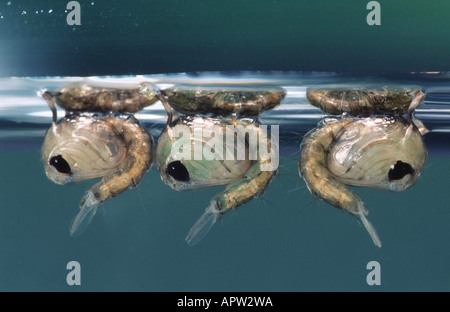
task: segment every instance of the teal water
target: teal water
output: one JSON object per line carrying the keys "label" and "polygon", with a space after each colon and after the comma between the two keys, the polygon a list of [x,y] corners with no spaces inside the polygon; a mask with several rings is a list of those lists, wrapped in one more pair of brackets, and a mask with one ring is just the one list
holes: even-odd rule
{"label": "teal water", "polygon": [[[217,79],[230,82],[268,81],[284,86],[289,93],[278,109],[264,114],[260,120],[280,126],[280,172],[269,188],[263,199],[255,199],[225,216],[197,246],[189,247],[184,240],[188,231],[207,206],[211,197],[221,191],[221,187],[178,193],[164,184],[155,168],[148,172],[139,186],[107,202],[84,234],[77,238],[69,237],[69,224],[77,212],[80,198],[94,182],[60,186],[49,181],[45,175],[39,150],[46,130],[51,124],[50,111],[37,92],[45,87],[50,89],[79,78],[3,78],[0,96],[2,107],[1,129],[0,180],[2,203],[0,209],[0,291],[332,291],[448,291],[450,287],[449,212],[447,200],[449,163],[448,115],[449,95],[446,74],[413,76],[393,79],[320,73],[310,73],[259,75],[248,73],[237,76],[221,76],[212,73],[193,77],[185,75],[95,78],[100,80],[133,81],[146,78],[162,84],[181,80],[193,84],[200,84]],[[431,132],[424,137],[430,154],[420,178],[412,188],[400,193],[391,193],[368,189],[356,189],[357,194],[364,199],[370,211],[369,218],[376,228],[383,243],[382,249],[374,246],[364,228],[356,219],[312,197],[297,172],[299,145],[303,135],[319,121],[322,114],[307,104],[302,93],[306,85],[324,83],[347,83],[356,81],[419,84],[428,92],[424,105],[416,112]],[[164,113],[158,103],[136,115],[156,137],[164,122]],[[381,286],[368,286],[366,265],[369,261],[379,261],[381,268]],[[81,286],[67,286],[68,261],[79,261],[81,268]]]}
{"label": "teal water", "polygon": [[263,0],[193,1],[171,0],[161,1],[79,0],[81,11],[81,26],[67,25],[66,1],[44,0],[5,0],[0,2],[0,76],[54,76],[127,75],[205,71],[280,70],[287,71],[380,72],[441,71],[450,70],[449,18],[450,2],[435,0],[427,2],[413,0],[379,1],[381,6],[381,26],[369,26],[365,20],[370,11],[366,9],[368,1],[355,0],[335,1],[317,0],[269,1]]}
{"label": "teal water", "polygon": [[[430,157],[420,180],[413,188],[402,193],[392,194],[369,190],[357,190],[371,210],[370,217],[384,243],[381,250],[374,246],[363,227],[353,218],[311,197],[296,174],[296,156],[284,160],[292,163],[285,166],[263,200],[255,200],[223,218],[200,244],[194,247],[187,247],[184,237],[217,190],[196,191],[192,193],[177,193],[163,184],[155,170],[150,171],[137,189],[128,191],[105,205],[105,212],[95,217],[88,231],[78,238],[69,237],[68,230],[69,224],[77,211],[77,206],[81,196],[91,183],[61,187],[53,184],[44,176],[38,151],[2,151],[2,198],[0,232],[1,253],[0,286],[1,291],[316,291],[444,291],[449,289],[448,274],[449,253],[448,204],[446,196],[448,186],[441,174],[449,170],[448,157]],[[66,281],[66,264],[73,259],[81,264],[81,286],[67,286]],[[374,260],[381,264],[381,286],[366,285],[367,263]]]}

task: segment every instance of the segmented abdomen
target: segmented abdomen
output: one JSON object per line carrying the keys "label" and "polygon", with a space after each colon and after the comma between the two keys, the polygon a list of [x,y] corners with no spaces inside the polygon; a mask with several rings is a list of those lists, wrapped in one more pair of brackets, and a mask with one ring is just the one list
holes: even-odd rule
{"label": "segmented abdomen", "polygon": [[308,87],[306,96],[307,100],[313,105],[319,108],[326,113],[334,115],[339,115],[345,112],[355,115],[390,114],[405,114],[410,106],[413,99],[420,91],[419,89],[350,89],[325,88],[317,89]]}
{"label": "segmented abdomen", "polygon": [[123,137],[128,148],[128,152],[127,157],[117,172],[111,176],[103,178],[102,180],[91,188],[96,198],[103,202],[109,198],[117,196],[128,188],[137,186],[140,182],[148,169],[151,167],[153,159],[153,153],[152,149],[153,141],[152,137],[146,129],[141,125],[137,119],[130,115],[120,115],[122,116],[107,118],[106,121],[113,125]]}
{"label": "segmented abdomen", "polygon": [[138,87],[134,88],[110,88],[85,84],[67,85],[55,92],[48,92],[55,100],[58,105],[68,111],[81,112],[87,111],[94,112],[105,112],[110,111],[122,113],[126,112],[133,113],[137,112],[157,101],[156,97],[151,99],[142,95]]}
{"label": "segmented abdomen", "polygon": [[170,104],[176,111],[186,114],[213,114],[225,116],[234,113],[241,115],[255,116],[264,111],[269,110],[279,105],[286,95],[285,89],[278,88],[263,90],[243,90],[233,89],[229,90],[223,89],[192,89],[174,86],[176,87],[163,90],[162,93],[167,97]]}

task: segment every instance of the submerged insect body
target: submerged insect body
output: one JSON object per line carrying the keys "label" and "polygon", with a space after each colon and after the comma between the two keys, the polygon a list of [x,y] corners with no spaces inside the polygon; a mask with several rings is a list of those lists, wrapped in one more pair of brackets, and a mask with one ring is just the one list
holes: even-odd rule
{"label": "submerged insect body", "polygon": [[[230,210],[243,204],[255,197],[262,196],[277,171],[278,162],[274,162],[274,158],[278,157],[277,150],[278,146],[272,140],[268,140],[267,134],[256,124],[255,120],[247,118],[237,119],[238,118],[223,119],[187,116],[179,118],[165,128],[158,140],[155,161],[163,181],[172,188],[176,190],[188,190],[213,186],[226,185],[226,189],[212,198],[204,213],[191,229],[186,238],[187,242],[191,245],[198,243],[206,234],[220,217]],[[255,157],[249,156],[256,150],[261,151],[259,145],[264,144],[269,157],[262,157],[260,153]],[[235,137],[242,137],[244,145],[238,147],[239,143],[234,141]],[[243,157],[235,156],[234,152],[238,153],[244,150]],[[226,136],[233,139],[231,145]],[[250,138],[258,138],[258,142]],[[199,133],[204,135],[199,137]]]}
{"label": "submerged insect body", "polygon": [[[256,197],[262,196],[277,171],[278,165],[278,141],[269,139],[266,130],[258,126],[253,118],[245,118],[241,116],[253,116],[277,106],[286,95],[285,89],[275,87],[254,88],[232,87],[218,88],[220,87],[195,88],[176,85],[176,86],[156,92],[156,96],[162,103],[168,114],[168,122],[158,141],[156,152],[156,163],[163,181],[175,190],[187,190],[222,185],[226,185],[226,189],[212,198],[204,213],[191,229],[186,238],[187,244],[194,245],[200,241],[222,215]],[[147,83],[141,83],[141,93],[151,98],[155,92],[154,85]],[[265,146],[267,152],[263,158],[256,150],[261,151],[261,146]],[[234,137],[242,139],[242,144],[234,143]],[[172,121],[173,116],[177,117],[178,113],[186,114]],[[235,159],[234,153],[240,154],[245,156]],[[228,137],[232,138],[233,144],[228,144]],[[221,116],[221,118],[205,117],[210,116]],[[258,143],[251,139],[258,137]],[[181,145],[184,152],[178,151]],[[226,144],[223,137],[227,137]]]}
{"label": "submerged insect body", "polygon": [[[311,193],[332,205],[344,210],[361,219],[376,245],[381,246],[377,233],[366,217],[368,211],[362,199],[352,192],[348,186],[355,186],[389,190],[397,192],[402,191],[414,185],[426,161],[427,152],[422,136],[427,131],[423,124],[413,116],[414,109],[421,104],[425,95],[417,89],[411,102],[408,105],[397,99],[403,99],[404,93],[386,95],[382,93],[379,97],[385,96],[385,102],[378,97],[377,101],[385,106],[374,111],[385,115],[378,117],[354,117],[346,114],[341,117],[325,117],[317,128],[306,134],[301,145],[301,153],[299,163],[299,173],[304,179]],[[350,108],[350,113],[355,115],[359,114],[373,104],[365,98],[365,104],[361,106],[361,102],[354,105],[348,102],[356,98],[347,99],[342,97],[343,93],[338,94],[315,91],[309,94],[309,100],[320,93],[322,103],[336,103],[337,98],[341,99],[336,112],[340,113],[342,108]],[[395,104],[385,104],[396,98],[402,110],[390,110]],[[367,94],[370,92],[360,90],[353,95]],[[407,120],[398,115],[407,112]],[[334,104],[325,110],[331,113]],[[392,112],[393,116],[385,116]]]}
{"label": "submerged insect body", "polygon": [[346,185],[367,187],[398,192],[407,189],[416,182],[426,159],[426,148],[420,132],[412,125],[402,118],[388,117],[368,118],[356,119],[345,125],[337,134],[328,151],[327,164],[331,173],[339,178]]}
{"label": "submerged insect body", "polygon": [[71,235],[77,235],[83,232],[95,214],[98,207],[110,198],[118,195],[128,188],[138,185],[145,173],[150,167],[152,163],[152,149],[153,139],[146,129],[131,115],[111,113],[103,114],[85,113],[81,114],[69,114],[58,122],[54,122],[45,137],[41,151],[46,173],[49,179],[58,184],[73,183],[101,177],[102,180],[90,188],[82,198],[79,213],[73,222],[70,229]]}
{"label": "submerged insect body", "polygon": [[[191,229],[186,238],[187,242],[192,245],[200,241],[222,215],[256,197],[262,196],[276,173],[278,165],[278,142],[268,138],[266,128],[260,127],[254,119],[236,116],[253,116],[278,106],[287,93],[281,88],[248,89],[244,88],[197,88],[177,86],[159,91],[151,83],[143,83],[137,88],[124,89],[99,87],[86,84],[74,84],[43,95],[53,112],[53,125],[47,133],[42,151],[47,176],[56,183],[64,184],[102,177],[102,180],[89,189],[83,197],[80,206],[81,210],[71,226],[71,233],[76,236],[85,229],[103,202],[138,184],[152,163],[152,137],[131,114],[120,115],[112,112],[136,112],[160,99],[168,114],[168,122],[158,141],[156,152],[156,163],[163,181],[175,190],[188,190],[214,186],[225,185],[226,189],[212,198],[208,207]],[[329,114],[345,114],[340,118],[325,118],[319,127],[309,132],[302,141],[299,171],[313,195],[361,219],[376,245],[382,246],[378,236],[366,217],[368,211],[362,199],[352,192],[348,186],[358,186],[399,191],[409,188],[417,181],[426,159],[426,149],[421,136],[428,131],[423,124],[414,117],[414,110],[423,102],[425,95],[418,89],[407,88],[357,89],[318,89],[308,88],[307,100]],[[55,103],[69,111],[75,112],[90,111],[102,114],[85,113],[69,114],[57,123]],[[172,121],[173,111],[188,115]],[[260,155],[262,145],[266,150],[266,156]],[[218,114],[221,118],[205,117]]]}

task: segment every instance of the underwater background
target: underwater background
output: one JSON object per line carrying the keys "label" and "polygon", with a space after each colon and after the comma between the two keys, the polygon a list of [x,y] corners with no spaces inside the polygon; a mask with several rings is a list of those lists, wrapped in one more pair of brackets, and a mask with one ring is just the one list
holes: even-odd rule
{"label": "underwater background", "polygon": [[[450,4],[439,1],[381,1],[381,26],[368,26],[366,1],[81,1],[81,25],[67,25],[66,1],[2,1],[0,7],[0,291],[376,291],[450,291],[450,213],[447,194],[450,181],[450,147],[449,134],[450,77],[447,73],[413,74],[419,72],[444,72],[450,70]],[[43,88],[54,89],[77,76],[113,76],[118,79],[142,75],[161,80],[179,79],[194,82],[205,77],[202,71],[215,78],[239,81],[254,77],[301,89],[304,85],[326,83],[390,83],[422,86],[428,97],[416,114],[431,131],[424,137],[430,155],[418,181],[412,188],[398,194],[368,189],[355,189],[370,209],[369,217],[383,241],[383,248],[376,248],[358,220],[311,196],[297,170],[300,143],[303,135],[320,120],[320,112],[309,109],[301,96],[288,97],[277,110],[261,117],[272,124],[280,124],[280,171],[262,199],[255,199],[225,216],[197,246],[189,247],[184,240],[188,231],[221,187],[178,193],[165,185],[154,167],[148,172],[139,186],[107,202],[84,234],[76,239],[69,236],[69,223],[77,212],[81,197],[94,181],[62,186],[52,183],[45,175],[40,153],[43,137],[51,122],[50,111],[38,92]],[[142,112],[142,121],[156,137],[165,120],[162,107]],[[81,267],[81,286],[68,286],[66,264],[77,260]],[[381,268],[381,286],[369,286],[366,281],[369,261],[379,261]]]}

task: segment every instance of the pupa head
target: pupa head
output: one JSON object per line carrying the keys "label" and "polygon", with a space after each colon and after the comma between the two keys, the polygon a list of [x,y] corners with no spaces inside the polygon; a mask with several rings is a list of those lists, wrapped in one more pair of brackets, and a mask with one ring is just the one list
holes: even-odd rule
{"label": "pupa head", "polygon": [[127,156],[127,145],[118,131],[100,115],[86,114],[81,115],[77,114],[69,115],[57,122],[54,122],[51,127],[47,132],[41,150],[42,157],[47,177],[52,181],[58,184],[65,184],[82,181],[107,176],[117,171],[120,164]]}
{"label": "pupa head", "polygon": [[416,182],[425,163],[427,152],[420,132],[401,118],[387,117],[363,118],[349,124],[340,131],[328,151],[327,161],[330,172],[345,184],[350,185],[384,189],[397,192],[402,191],[410,187]]}
{"label": "pupa head", "polygon": [[230,131],[222,121],[214,118],[196,117],[185,116],[179,118],[172,124],[167,126],[161,134],[158,140],[156,151],[156,164],[161,175],[162,180],[172,188],[179,191],[184,190],[196,189],[214,186],[226,185],[241,179],[253,163],[250,159],[238,160],[233,157],[228,157],[225,153],[229,152],[225,145],[226,132]]}

